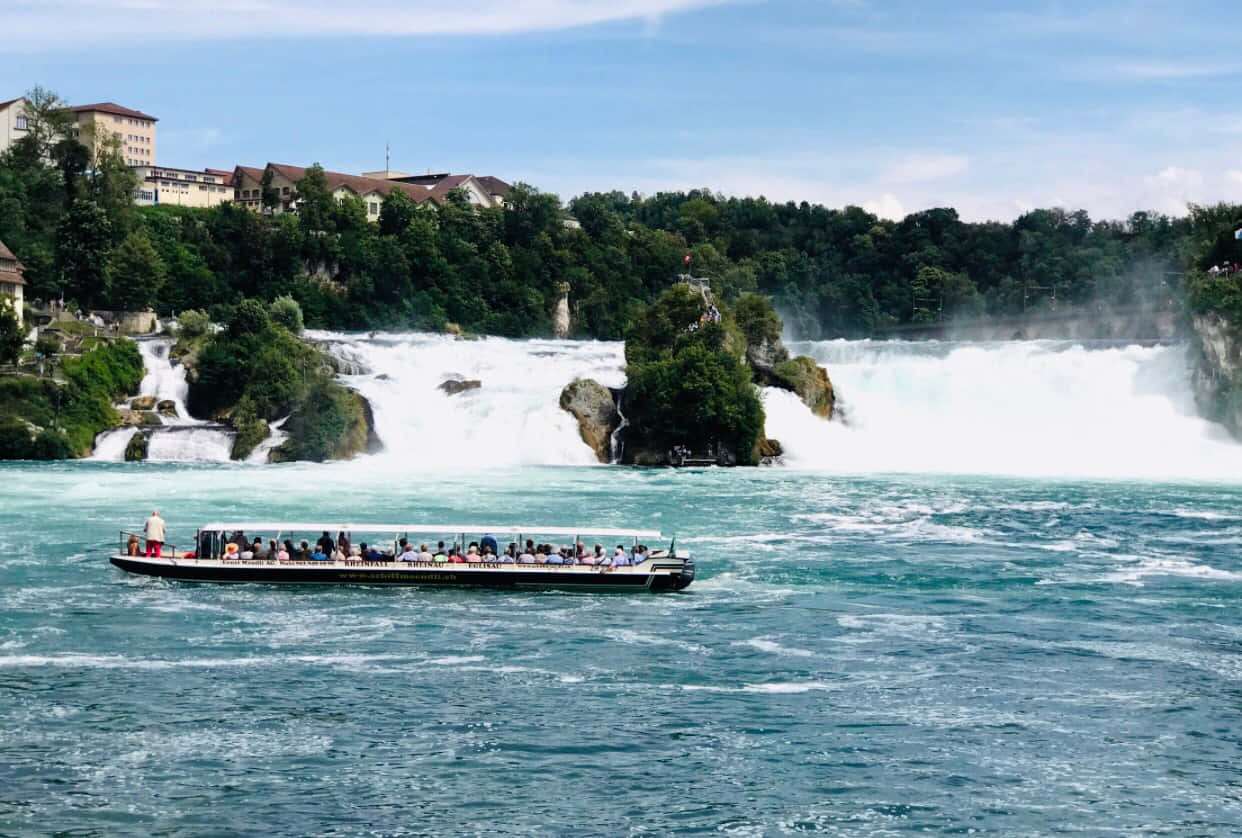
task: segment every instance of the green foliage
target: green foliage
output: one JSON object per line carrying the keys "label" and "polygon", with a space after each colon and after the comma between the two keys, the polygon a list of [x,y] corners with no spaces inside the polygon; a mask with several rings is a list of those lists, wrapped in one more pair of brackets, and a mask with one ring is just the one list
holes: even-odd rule
{"label": "green foliage", "polygon": [[61,459],[88,454],[96,434],[115,426],[117,416],[112,404],[117,400],[137,391],[144,370],[136,344],[128,340],[120,340],[92,349],[78,358],[65,358],[62,365],[64,386],[49,379],[15,376],[0,378],[0,459]]}
{"label": "green foliage", "polygon": [[[745,338],[727,310],[723,322],[699,323],[706,306],[701,294],[683,283],[666,289],[655,302],[639,314],[626,334],[627,381],[627,411],[632,429],[627,441],[628,458],[648,453],[648,459],[658,459],[661,454],[677,444],[697,452],[723,448],[734,453],[739,463],[753,464],[765,417],[750,371],[741,358],[745,350]],[[772,325],[762,316],[751,316],[750,326],[761,333]],[[763,314],[748,302],[750,315]]]}
{"label": "green foliage", "polygon": [[749,345],[756,346],[766,342],[773,343],[780,339],[783,324],[768,299],[757,294],[745,293],[738,297],[732,307],[734,319]]}
{"label": "green foliage", "polygon": [[[61,350],[61,342],[57,335],[46,331],[39,334],[34,347],[36,353],[44,357],[49,357],[58,354]],[[0,325],[0,333],[4,330]]]}
{"label": "green foliage", "polygon": [[365,424],[360,403],[356,395],[326,379],[321,379],[313,385],[302,405],[293,413],[286,426],[291,438],[286,444],[285,455],[293,459],[321,461],[359,451],[360,447],[349,453],[351,438],[357,436],[359,427],[365,438]]}
{"label": "green foliage", "polygon": [[275,323],[283,327],[293,334],[300,334],[304,328],[303,315],[301,307],[293,297],[287,295],[283,295],[276,298],[270,306],[270,319]]}
{"label": "green foliage", "polygon": [[136,231],[129,234],[111,253],[107,266],[108,301],[113,308],[121,310],[134,310],[148,308],[156,303],[167,272],[164,262],[144,231]]}
{"label": "green foliage", "polygon": [[194,339],[206,335],[210,328],[210,318],[206,313],[200,310],[191,309],[180,312],[178,316],[179,336],[185,339]]}
{"label": "green foliage", "polygon": [[24,333],[21,324],[9,306],[0,303],[0,364],[9,364],[16,363],[21,354],[24,341]]}
{"label": "green foliage", "polygon": [[96,301],[105,298],[108,292],[108,254],[112,244],[112,226],[103,208],[89,199],[74,201],[57,231],[56,246],[59,285],[64,294],[75,299],[85,308],[90,308]]}

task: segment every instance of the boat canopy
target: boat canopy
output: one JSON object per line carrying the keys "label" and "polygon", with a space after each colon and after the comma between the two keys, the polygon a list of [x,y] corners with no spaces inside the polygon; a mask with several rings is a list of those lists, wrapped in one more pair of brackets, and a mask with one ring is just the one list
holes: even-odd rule
{"label": "boat canopy", "polygon": [[587,527],[576,528],[515,525],[446,524],[442,525],[409,525],[326,522],[226,522],[206,524],[200,527],[199,532],[231,532],[240,530],[244,532],[306,532],[317,531],[395,534],[421,533],[426,534],[464,533],[497,534],[525,534],[555,536],[575,536],[582,535],[627,538],[660,539],[664,536],[657,530],[633,530]]}

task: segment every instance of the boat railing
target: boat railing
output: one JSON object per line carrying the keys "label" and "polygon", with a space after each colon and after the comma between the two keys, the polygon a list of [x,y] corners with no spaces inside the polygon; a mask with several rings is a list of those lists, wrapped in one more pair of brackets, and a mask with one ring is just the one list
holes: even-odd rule
{"label": "boat railing", "polygon": [[[131,537],[137,539],[139,547],[137,555],[145,555],[145,543],[146,539],[145,534],[122,530],[119,533],[119,542],[118,555],[127,555],[129,541]],[[162,542],[162,554],[170,556],[176,556],[176,546],[170,542]]]}

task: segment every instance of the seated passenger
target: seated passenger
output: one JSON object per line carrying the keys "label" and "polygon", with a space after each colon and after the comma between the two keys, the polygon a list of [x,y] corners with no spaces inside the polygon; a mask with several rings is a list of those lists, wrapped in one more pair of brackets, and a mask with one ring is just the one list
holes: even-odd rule
{"label": "seated passenger", "polygon": [[137,535],[131,534],[127,543],[127,554],[130,556],[139,556],[139,540]]}
{"label": "seated passenger", "polygon": [[515,557],[511,551],[512,545],[510,547],[505,549],[504,553],[498,557],[494,560],[503,564],[515,563]]}
{"label": "seated passenger", "polygon": [[407,562],[414,562],[418,561],[418,552],[412,547],[414,546],[407,543],[404,550],[397,558],[398,561]]}
{"label": "seated passenger", "polygon": [[350,559],[355,560],[361,560],[361,548],[357,545],[351,545],[349,555]]}
{"label": "seated passenger", "polygon": [[528,542],[528,546],[517,556],[517,563],[528,564],[536,564],[536,558],[531,549]]}
{"label": "seated passenger", "polygon": [[309,558],[312,561],[322,562],[329,561],[330,557],[322,551],[322,545],[316,544],[314,550],[310,553]]}
{"label": "seated passenger", "polygon": [[595,566],[598,561],[595,554],[590,552],[587,552],[577,560],[579,564],[590,566]]}
{"label": "seated passenger", "polygon": [[309,560],[312,551],[308,541],[304,539],[301,542],[295,558],[300,561],[304,561]]}
{"label": "seated passenger", "polygon": [[447,563],[449,560],[447,553],[443,549],[443,543],[440,543],[438,551],[434,555],[432,560],[436,563]]}
{"label": "seated passenger", "polygon": [[472,545],[469,549],[465,558],[467,563],[479,563],[483,562],[483,557],[476,546]]}
{"label": "seated passenger", "polygon": [[372,546],[368,546],[365,542],[361,544],[363,560],[369,562],[378,562],[383,560],[383,557],[379,550]]}
{"label": "seated passenger", "polygon": [[239,557],[241,560],[248,561],[253,559],[254,555],[253,551],[249,549],[245,549],[239,553]]}
{"label": "seated passenger", "polygon": [[421,562],[430,562],[433,560],[433,556],[428,549],[428,545],[424,543],[420,547],[419,556],[418,560]]}
{"label": "seated passenger", "polygon": [[587,550],[583,542],[580,540],[575,544],[574,553],[575,559],[580,560],[587,555]]}
{"label": "seated passenger", "polygon": [[558,551],[553,551],[548,555],[546,557],[545,564],[552,565],[561,565],[565,563],[564,557]]}
{"label": "seated passenger", "polygon": [[238,545],[231,541],[225,545],[225,550],[223,558],[233,560],[238,559]]}
{"label": "seated passenger", "polygon": [[285,562],[290,561],[290,554],[287,548],[282,546],[273,554],[278,561]]}
{"label": "seated passenger", "polygon": [[332,561],[343,561],[346,559],[346,555],[341,549],[339,545],[336,545],[330,555]]}
{"label": "seated passenger", "polygon": [[270,556],[269,550],[265,547],[261,538],[255,537],[254,542],[251,548],[252,555],[255,560],[268,560]]}
{"label": "seated passenger", "polygon": [[618,545],[611,560],[611,566],[616,567],[627,566],[631,565],[631,560],[629,556],[622,545]]}

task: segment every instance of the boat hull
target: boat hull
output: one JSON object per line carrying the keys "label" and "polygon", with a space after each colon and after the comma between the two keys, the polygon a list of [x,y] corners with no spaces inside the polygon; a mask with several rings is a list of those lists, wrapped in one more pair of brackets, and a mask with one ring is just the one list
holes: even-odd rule
{"label": "boat hull", "polygon": [[667,591],[684,589],[693,578],[693,563],[680,559],[647,562],[643,565],[609,570],[579,566],[488,564],[437,564],[381,562],[372,563],[292,562],[252,562],[162,558],[115,555],[109,558],[112,564],[126,572],[182,581],[243,584],[404,586],[496,588],[523,588],[604,591]]}

